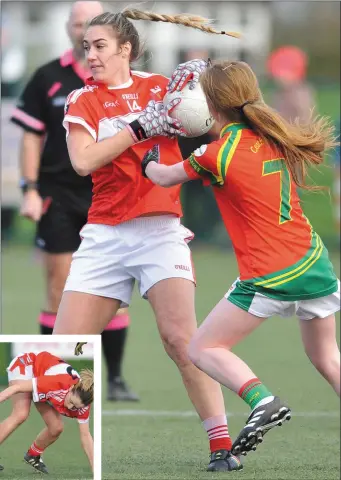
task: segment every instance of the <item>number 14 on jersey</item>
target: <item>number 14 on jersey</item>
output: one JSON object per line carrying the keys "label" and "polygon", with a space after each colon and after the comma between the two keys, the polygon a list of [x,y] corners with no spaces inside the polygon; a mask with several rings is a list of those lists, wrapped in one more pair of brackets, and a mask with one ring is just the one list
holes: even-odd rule
{"label": "number 14 on jersey", "polygon": [[137,101],[135,100],[126,100],[127,102],[128,107],[131,112],[140,111],[142,110],[142,107],[138,105]]}

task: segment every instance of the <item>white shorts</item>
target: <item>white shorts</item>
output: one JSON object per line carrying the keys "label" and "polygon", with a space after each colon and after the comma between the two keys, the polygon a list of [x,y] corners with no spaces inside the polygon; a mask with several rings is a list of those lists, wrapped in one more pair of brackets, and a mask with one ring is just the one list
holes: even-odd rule
{"label": "white shorts", "polygon": [[19,366],[15,367],[11,372],[10,370],[19,357],[20,357],[26,354],[22,353],[21,353],[14,358],[9,365],[6,370],[8,374],[8,381],[19,380],[28,380],[33,379],[33,365],[26,365],[24,369],[20,370]]}
{"label": "white shorts", "polygon": [[338,290],[332,294],[322,297],[311,299],[295,301],[283,301],[274,299],[266,296],[258,292],[253,292],[249,294],[239,291],[239,279],[237,279],[225,295],[227,299],[244,310],[258,317],[267,318],[276,315],[283,317],[290,317],[295,315],[301,320],[309,320],[315,318],[324,318],[340,310],[340,281],[338,281]]}
{"label": "white shorts", "polygon": [[73,254],[70,272],[65,285],[64,291],[76,291],[121,300],[121,307],[130,305],[135,279],[138,283],[140,293],[145,299],[149,289],[159,281],[170,278],[182,278],[187,279],[195,283],[195,275],[190,250],[187,244],[195,236],[192,232],[180,224],[180,218],[168,215],[141,217],[113,226],[98,224],[87,224],[81,231],[82,242],[78,250]]}

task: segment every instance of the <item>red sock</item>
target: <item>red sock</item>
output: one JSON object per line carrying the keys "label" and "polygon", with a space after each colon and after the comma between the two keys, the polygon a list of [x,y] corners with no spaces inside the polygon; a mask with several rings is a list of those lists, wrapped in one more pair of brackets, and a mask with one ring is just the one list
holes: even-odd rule
{"label": "red sock", "polygon": [[39,448],[36,444],[35,441],[31,446],[28,451],[28,454],[32,456],[39,456],[43,454],[44,449]]}
{"label": "red sock", "polygon": [[220,450],[231,450],[232,446],[232,441],[229,435],[228,431],[227,420],[225,415],[221,415],[207,419],[203,423],[204,427],[207,432],[210,444],[210,449],[211,453]]}

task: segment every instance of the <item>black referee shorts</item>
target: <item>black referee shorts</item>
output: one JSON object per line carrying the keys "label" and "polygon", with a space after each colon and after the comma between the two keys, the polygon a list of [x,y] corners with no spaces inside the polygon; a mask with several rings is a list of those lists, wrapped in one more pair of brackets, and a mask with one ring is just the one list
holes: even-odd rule
{"label": "black referee shorts", "polygon": [[40,249],[48,253],[54,254],[63,253],[72,253],[77,250],[81,242],[80,235],[80,231],[87,221],[87,210],[89,206],[87,198],[80,207],[80,199],[78,196],[76,204],[67,194],[69,192],[56,192],[48,188],[45,189],[40,189],[40,193],[47,203],[47,208],[37,225],[35,241],[35,245]]}

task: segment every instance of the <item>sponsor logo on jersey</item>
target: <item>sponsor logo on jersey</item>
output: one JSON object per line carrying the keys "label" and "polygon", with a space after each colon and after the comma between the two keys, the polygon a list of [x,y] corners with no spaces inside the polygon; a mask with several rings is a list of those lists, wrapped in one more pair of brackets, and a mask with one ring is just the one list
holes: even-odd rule
{"label": "sponsor logo on jersey", "polygon": [[118,101],[116,100],[113,102],[106,102],[103,104],[104,108],[117,107],[120,105]]}
{"label": "sponsor logo on jersey", "polygon": [[122,94],[122,98],[125,100],[137,100],[138,98],[138,93],[130,93],[128,94]]}
{"label": "sponsor logo on jersey", "polygon": [[256,142],[250,149],[253,153],[257,153],[260,148],[261,148],[264,143],[262,139],[260,137]]}
{"label": "sponsor logo on jersey", "polygon": [[160,86],[159,85],[155,86],[156,87],[150,89],[150,91],[154,94],[158,94],[162,90]]}
{"label": "sponsor logo on jersey", "polygon": [[204,144],[194,151],[194,155],[198,157],[203,155],[206,151],[207,150],[207,146],[208,145]]}

